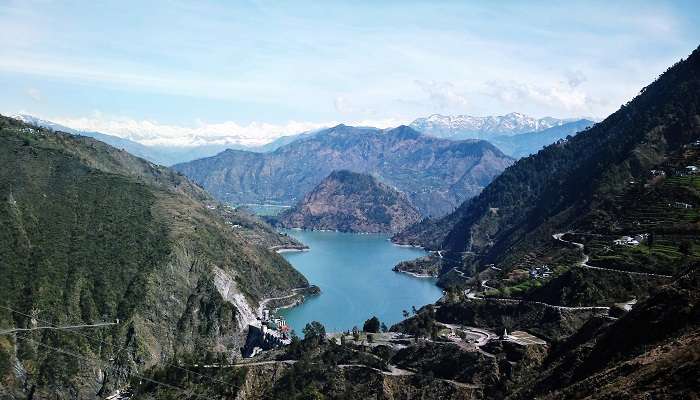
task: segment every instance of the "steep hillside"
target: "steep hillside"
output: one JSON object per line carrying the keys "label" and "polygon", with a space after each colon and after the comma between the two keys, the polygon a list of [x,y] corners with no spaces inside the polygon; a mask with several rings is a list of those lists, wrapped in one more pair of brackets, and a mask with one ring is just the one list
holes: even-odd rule
{"label": "steep hillside", "polygon": [[408,195],[412,203],[425,215],[444,215],[464,200],[477,194],[512,161],[491,144],[481,141],[453,141],[427,137],[405,126],[385,131],[372,128],[356,128],[340,125],[286,145],[271,153],[263,154],[230,150],[216,156],[173,166],[178,170],[200,184],[220,200],[233,203],[273,203],[294,204],[334,170],[346,169],[355,172],[371,174]]}
{"label": "steep hillside", "polygon": [[354,173],[346,170],[333,172],[309,193],[296,205],[280,214],[276,219],[282,227],[322,230],[336,230],[348,232],[387,233],[395,233],[421,220],[421,215],[410,203],[405,195],[382,183],[370,175]]}
{"label": "steep hillside", "polygon": [[229,358],[237,355],[248,324],[255,321],[254,308],[264,298],[287,294],[293,288],[309,286],[306,280],[284,260],[266,247],[290,242],[263,225],[234,227],[232,220],[237,217],[214,203],[208,194],[181,175],[132,156],[93,139],[40,129],[0,116],[0,320],[0,381],[0,396],[40,398],[55,396],[89,398],[114,390],[143,368],[174,360],[176,354],[215,352]]}
{"label": "steep hillside", "polygon": [[495,145],[506,154],[516,159],[529,156],[536,153],[545,146],[552,144],[558,141],[574,135],[594,125],[594,121],[582,119],[547,128],[541,131],[529,132],[515,135],[497,136],[488,140]]}
{"label": "steep hillside", "polygon": [[549,117],[537,119],[517,112],[513,112],[505,115],[480,117],[465,115],[446,116],[435,114],[425,118],[418,118],[410,124],[412,128],[431,136],[456,140],[473,139],[486,139],[490,141],[493,137],[515,135],[530,132],[537,132],[566,123],[568,121]]}
{"label": "steep hillside", "polygon": [[[653,268],[639,271],[673,275],[683,254],[677,250],[679,243],[687,241],[687,254],[695,253],[697,234],[698,177],[687,172],[686,167],[699,164],[697,142],[700,137],[700,52],[695,51],[688,59],[673,66],[656,81],[641,91],[640,95],[600,123],[568,140],[549,146],[537,154],[520,160],[497,178],[477,197],[465,203],[452,214],[438,221],[432,221],[397,236],[395,241],[415,243],[442,249],[453,259],[459,259],[468,275],[492,263],[508,270],[550,263],[562,252],[571,256],[562,266],[571,265],[570,260],[582,257],[580,248],[596,267],[625,269],[624,265],[602,261],[627,258],[638,268],[648,264]],[[614,240],[627,235],[640,235],[651,250],[643,251],[647,246],[614,244]],[[552,235],[569,231],[580,234],[569,239],[553,240]]]}

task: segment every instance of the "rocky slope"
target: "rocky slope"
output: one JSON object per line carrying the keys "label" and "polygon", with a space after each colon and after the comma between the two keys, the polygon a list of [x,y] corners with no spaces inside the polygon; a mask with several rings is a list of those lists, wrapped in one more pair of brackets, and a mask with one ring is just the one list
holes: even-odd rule
{"label": "rocky slope", "polygon": [[233,203],[272,203],[293,204],[297,202],[334,170],[346,169],[354,172],[370,174],[405,193],[423,215],[444,215],[464,200],[475,195],[513,161],[492,145],[483,141],[453,141],[425,136],[408,127],[401,127],[385,131],[372,128],[357,128],[339,125],[285,145],[273,152],[261,154],[243,151],[228,150],[216,156],[173,166],[178,170],[200,184],[220,200]]}
{"label": "rocky slope", "polygon": [[[0,301],[0,325],[4,331],[0,343],[0,397],[32,397],[91,398],[98,394],[103,396],[126,383],[138,370],[173,361],[177,354],[220,354],[224,359],[237,355],[248,323],[255,321],[254,309],[263,298],[288,294],[292,288],[308,286],[307,280],[267,246],[290,244],[264,225],[234,227],[235,216],[217,205],[209,195],[181,175],[91,139],[37,128],[0,116]],[[70,331],[59,327],[79,325]]]}
{"label": "rocky slope", "polygon": [[336,230],[346,232],[385,233],[395,233],[421,220],[421,215],[404,194],[399,192],[369,175],[340,170],[334,171],[292,208],[284,211],[277,218],[278,225],[288,228],[298,228],[318,230]]}
{"label": "rocky slope", "polygon": [[500,116],[477,117],[466,115],[446,116],[435,114],[425,118],[418,118],[409,125],[418,131],[432,136],[457,140],[468,139],[490,139],[497,136],[514,135],[529,132],[536,132],[566,123],[568,121],[549,117],[538,119],[519,113],[515,112]]}

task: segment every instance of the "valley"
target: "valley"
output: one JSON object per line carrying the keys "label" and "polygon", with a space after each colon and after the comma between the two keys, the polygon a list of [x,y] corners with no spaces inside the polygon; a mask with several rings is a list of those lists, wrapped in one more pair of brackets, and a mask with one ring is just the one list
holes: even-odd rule
{"label": "valley", "polygon": [[0,291],[0,400],[532,400],[696,400],[700,398],[700,46],[700,6],[686,2],[527,4],[452,2],[217,3],[184,1],[169,3],[115,3],[14,2],[0,7],[4,54],[0,64]]}
{"label": "valley", "polygon": [[375,315],[389,325],[402,320],[402,311],[432,303],[443,294],[433,280],[416,278],[391,271],[392,267],[400,261],[417,257],[424,253],[420,249],[404,248],[390,244],[386,235],[304,231],[290,230],[287,234],[310,246],[309,251],[285,253],[284,257],[311,282],[321,288],[321,294],[296,307],[285,309],[279,313],[286,318],[289,325],[298,332],[309,322],[319,321],[331,332],[340,332],[362,324],[370,315]]}

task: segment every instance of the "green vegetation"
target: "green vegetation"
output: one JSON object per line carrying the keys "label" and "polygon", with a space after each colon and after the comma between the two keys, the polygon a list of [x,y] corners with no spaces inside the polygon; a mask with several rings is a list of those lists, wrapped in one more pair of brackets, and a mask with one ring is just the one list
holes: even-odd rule
{"label": "green vegetation", "polygon": [[[205,207],[212,198],[178,174],[88,138],[36,129],[9,118],[0,118],[0,242],[0,329],[93,324],[105,322],[120,324],[82,328],[78,330],[35,330],[1,338],[0,347],[0,379],[10,379],[5,356],[13,363],[16,356],[30,375],[29,385],[37,385],[35,396],[41,397],[50,392],[96,393],[99,380],[88,372],[104,369],[109,383],[105,390],[125,382],[132,370],[183,350],[207,352],[222,340],[231,345],[227,352],[237,352],[239,310],[223,299],[214,284],[216,274],[226,274],[235,280],[232,290],[241,292],[253,303],[263,297],[308,285],[305,279],[282,258],[253,243],[226,224],[222,211]],[[264,227],[241,230],[266,235]],[[17,381],[9,389],[23,393]]]}
{"label": "green vegetation", "polygon": [[380,330],[380,323],[379,319],[375,316],[373,316],[373,317],[365,321],[365,322],[363,326],[363,331],[367,333],[378,333]]}
{"label": "green vegetation", "polygon": [[[699,164],[697,116],[700,111],[700,53],[697,49],[686,61],[677,64],[647,87],[634,99],[603,121],[565,141],[548,146],[532,156],[521,159],[497,178],[478,196],[464,203],[451,215],[436,221],[428,221],[406,233],[396,236],[396,240],[427,245],[442,250],[443,258],[462,261],[458,267],[467,277],[483,270],[487,264],[496,264],[501,272],[490,275],[499,291],[490,291],[491,295],[521,297],[550,290],[533,281],[510,281],[508,274],[514,270],[545,264],[551,265],[558,271],[556,276],[577,265],[583,256],[582,251],[552,240],[552,234],[573,231],[577,241],[584,244],[591,265],[618,270],[673,275],[700,260],[698,241],[700,234],[700,177],[690,174],[685,167]],[[637,295],[641,290],[631,289],[626,294],[610,290],[617,279],[603,273],[596,277],[601,283],[591,285],[592,279],[573,273],[562,279],[584,277],[579,287],[589,286],[592,298],[577,294],[575,302],[611,302],[621,297]],[[612,245],[617,238],[648,233],[653,245],[628,246]],[[448,269],[442,269],[440,281],[443,286],[465,281]],[[541,280],[544,286],[561,284],[553,277]],[[556,297],[574,299],[572,295],[561,293]],[[687,243],[681,252],[680,243]]]}

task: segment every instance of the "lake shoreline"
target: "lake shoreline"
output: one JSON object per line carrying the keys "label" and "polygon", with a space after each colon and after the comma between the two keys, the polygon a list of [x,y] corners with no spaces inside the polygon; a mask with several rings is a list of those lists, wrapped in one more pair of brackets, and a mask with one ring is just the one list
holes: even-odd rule
{"label": "lake shoreline", "polygon": [[398,263],[427,255],[421,248],[393,246],[386,234],[366,234],[286,229],[282,231],[310,247],[311,251],[299,251],[287,252],[281,255],[312,283],[323,288],[323,294],[300,304],[287,300],[282,304],[269,304],[278,306],[279,314],[285,318],[290,326],[298,331],[311,321],[321,322],[327,329],[346,330],[362,325],[368,318],[375,316],[389,326],[402,320],[402,311],[432,303],[442,297],[442,290],[435,283],[434,277],[411,273],[402,278],[391,270]]}

